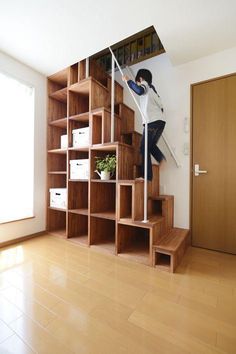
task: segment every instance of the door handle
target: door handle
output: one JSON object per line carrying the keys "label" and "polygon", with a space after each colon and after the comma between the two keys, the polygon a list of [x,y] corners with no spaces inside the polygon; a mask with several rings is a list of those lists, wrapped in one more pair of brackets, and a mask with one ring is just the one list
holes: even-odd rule
{"label": "door handle", "polygon": [[205,174],[208,172],[205,170],[199,170],[199,164],[195,164],[194,167],[194,174],[195,176],[199,176],[201,174]]}

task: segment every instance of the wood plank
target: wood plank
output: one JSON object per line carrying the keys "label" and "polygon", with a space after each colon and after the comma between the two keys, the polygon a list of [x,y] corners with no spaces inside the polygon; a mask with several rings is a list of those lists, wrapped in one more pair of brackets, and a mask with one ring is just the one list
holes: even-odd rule
{"label": "wood plank", "polygon": [[67,171],[49,171],[48,174],[57,174],[55,175],[60,174],[58,175],[62,174],[60,175],[66,175],[67,173]]}
{"label": "wood plank", "polygon": [[72,115],[69,117],[69,120],[72,120],[82,122],[88,122],[89,120],[89,112],[84,112],[86,113],[83,113]]}
{"label": "wood plank", "polygon": [[81,235],[76,237],[72,237],[68,238],[68,242],[69,241],[76,244],[84,246],[88,246],[88,234],[84,234],[86,235]]}
{"label": "wood plank", "polygon": [[164,218],[161,216],[159,215],[149,216],[148,222],[136,221],[132,221],[132,219],[124,218],[121,219],[117,222],[120,224],[138,226],[144,228],[151,228],[157,224],[161,223],[162,222]]}
{"label": "wood plank", "polygon": [[83,215],[88,215],[88,208],[80,208],[78,209],[69,209],[68,211],[71,213]]}
{"label": "wood plank", "polygon": [[114,220],[116,220],[116,215],[115,211],[103,211],[105,212],[90,213],[90,215],[95,217],[107,219]]}
{"label": "wood plank", "polygon": [[64,88],[63,88],[52,93],[50,93],[50,97],[64,103],[68,102],[67,101],[67,87],[66,87]]}
{"label": "wood plank", "polygon": [[49,124],[52,126],[60,127],[62,128],[66,128],[67,126],[67,119],[66,117],[64,118],[58,119],[50,122]]}
{"label": "wood plank", "polygon": [[65,212],[68,210],[60,208],[52,207],[49,206],[48,208],[52,210],[60,211]]}
{"label": "wood plank", "polygon": [[180,245],[187,237],[189,233],[189,230],[186,229],[174,228],[169,232],[169,234],[164,237],[159,244],[154,246],[155,249],[160,250],[165,250],[171,253],[176,251]]}
{"label": "wood plank", "polygon": [[[196,248],[189,249],[182,263],[178,273],[173,275],[150,268],[145,265],[132,262],[132,255],[117,257],[97,251],[94,247],[88,248],[53,236],[43,235],[15,246],[6,247],[2,256],[9,261],[1,263],[0,286],[1,290],[14,287],[21,291],[26,304],[37,302],[54,313],[57,318],[49,322],[45,330],[36,319],[33,321],[23,314],[24,321],[17,319],[9,323],[10,329],[15,331],[21,340],[28,344],[34,352],[55,353],[53,352],[72,353],[80,351],[110,353],[118,351],[139,354],[146,353],[157,354],[188,354],[190,348],[190,352],[200,354],[219,354],[234,353],[235,347],[235,256]],[[22,347],[8,346],[2,341],[0,347],[3,352],[18,352]],[[3,309],[9,315],[11,306]],[[24,255],[24,262],[19,257],[21,251]],[[6,293],[2,291],[2,299]],[[107,332],[107,337],[102,336]]]}
{"label": "wood plank", "polygon": [[91,182],[100,183],[115,183],[118,181],[114,179],[107,180],[95,179],[91,179]]}
{"label": "wood plank", "polygon": [[55,82],[61,84],[59,85],[67,86],[68,70],[68,68],[66,68],[48,77],[48,79]]}
{"label": "wood plank", "polygon": [[89,95],[90,85],[90,79],[86,79],[69,86],[69,91],[70,91],[81,94],[82,95]]}
{"label": "wood plank", "polygon": [[67,153],[67,149],[51,149],[53,150],[48,150],[48,153],[53,154],[66,154]]}

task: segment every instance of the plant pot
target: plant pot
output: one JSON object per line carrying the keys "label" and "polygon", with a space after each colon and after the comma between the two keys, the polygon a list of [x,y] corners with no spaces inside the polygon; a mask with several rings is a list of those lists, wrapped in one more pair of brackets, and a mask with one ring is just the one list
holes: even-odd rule
{"label": "plant pot", "polygon": [[105,171],[101,171],[101,172],[100,176],[101,180],[110,180],[110,172]]}

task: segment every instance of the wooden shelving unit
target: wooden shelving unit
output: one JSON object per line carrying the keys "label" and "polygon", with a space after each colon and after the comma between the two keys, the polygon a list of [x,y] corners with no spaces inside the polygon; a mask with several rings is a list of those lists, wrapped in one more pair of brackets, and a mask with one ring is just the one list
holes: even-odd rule
{"label": "wooden shelving unit", "polygon": [[[111,77],[97,65],[96,61],[90,61],[89,76],[85,78],[85,59],[48,78],[48,154],[47,165],[48,169],[47,202],[47,230],[55,235],[66,238],[72,242],[106,252],[149,265],[155,265],[155,260],[163,259],[168,261],[168,257],[161,255],[157,257],[153,250],[173,228],[173,196],[159,196],[159,166],[153,166],[153,181],[149,185],[148,215],[150,220],[143,224],[143,182],[134,179],[140,175],[140,155],[139,150],[141,135],[134,130],[134,111],[123,103],[123,87],[115,82],[115,142],[111,143]],[[117,165],[115,175],[108,181],[102,181],[95,171],[95,165],[96,157],[102,157],[108,154],[116,155]],[[90,174],[88,179],[71,179],[70,170],[70,160],[89,159]],[[50,207],[49,188],[67,188],[67,209],[63,209]],[[80,128],[89,128],[89,146],[73,147],[72,130]],[[68,134],[68,148],[61,149],[61,136]]]}

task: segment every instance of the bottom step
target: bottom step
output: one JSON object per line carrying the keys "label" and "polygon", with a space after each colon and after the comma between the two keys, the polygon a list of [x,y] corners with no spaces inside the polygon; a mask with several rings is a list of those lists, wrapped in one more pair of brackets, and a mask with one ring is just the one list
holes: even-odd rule
{"label": "bottom step", "polygon": [[189,230],[177,228],[173,228],[160,242],[158,245],[153,245],[153,266],[157,267],[158,269],[165,270],[170,272],[174,272],[177,267],[180,263],[185,252],[188,246],[188,242]]}

